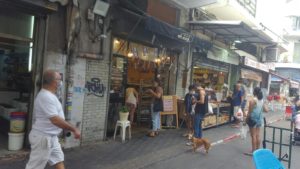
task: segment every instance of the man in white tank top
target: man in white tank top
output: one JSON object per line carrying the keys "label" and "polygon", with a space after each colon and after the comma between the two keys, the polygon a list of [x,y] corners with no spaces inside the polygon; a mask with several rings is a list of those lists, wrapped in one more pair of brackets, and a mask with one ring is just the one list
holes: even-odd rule
{"label": "man in white tank top", "polygon": [[38,94],[35,99],[33,113],[33,124],[32,129],[29,135],[29,139],[31,146],[31,150],[30,157],[29,161],[26,166],[26,169],[44,169],[47,163],[53,166],[57,169],[65,169],[63,161],[64,161],[64,155],[60,144],[58,139],[58,135],[62,132],[62,129],[70,130],[74,135],[76,139],[80,139],[80,131],[67,122],[65,120],[64,113],[60,102],[55,94],[62,85],[61,77],[59,73],[52,70],[46,70],[43,75],[43,86],[41,90]]}

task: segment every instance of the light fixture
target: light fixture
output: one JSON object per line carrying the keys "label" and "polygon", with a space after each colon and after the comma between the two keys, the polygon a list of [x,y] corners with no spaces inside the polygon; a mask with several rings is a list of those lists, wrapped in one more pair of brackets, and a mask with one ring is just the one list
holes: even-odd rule
{"label": "light fixture", "polygon": [[130,52],[126,55],[130,58],[133,57],[133,53],[131,52]]}
{"label": "light fixture", "polygon": [[160,58],[157,58],[153,61],[156,63],[160,64],[161,60]]}
{"label": "light fixture", "polygon": [[242,41],[238,40],[233,41],[236,43],[242,43]]}
{"label": "light fixture", "polygon": [[120,41],[117,39],[115,39],[114,42],[114,44],[118,45],[119,43],[120,45]]}

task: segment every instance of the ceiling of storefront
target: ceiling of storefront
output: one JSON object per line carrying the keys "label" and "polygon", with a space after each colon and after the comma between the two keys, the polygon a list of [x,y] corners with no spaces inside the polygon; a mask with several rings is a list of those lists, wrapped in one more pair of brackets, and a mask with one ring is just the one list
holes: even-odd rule
{"label": "ceiling of storefront", "polygon": [[173,3],[184,8],[196,8],[212,4],[217,2],[219,0],[167,0],[170,2],[168,3]]}
{"label": "ceiling of storefront", "polygon": [[192,30],[208,31],[213,33],[214,34],[216,39],[221,39],[230,42],[239,41],[242,43],[247,43],[268,44],[273,44],[273,40],[268,37],[264,35],[258,30],[253,29],[242,21],[189,21],[188,24],[190,24]]}

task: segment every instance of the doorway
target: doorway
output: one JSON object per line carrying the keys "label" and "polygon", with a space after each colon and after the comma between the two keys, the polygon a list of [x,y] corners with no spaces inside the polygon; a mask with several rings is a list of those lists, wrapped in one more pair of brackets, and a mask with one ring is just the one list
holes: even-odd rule
{"label": "doorway", "polygon": [[[16,11],[1,9],[0,12],[0,85],[0,156],[9,153],[8,151],[9,133],[24,133],[24,139],[27,134],[26,125],[28,121],[29,109],[31,92],[33,91],[32,82],[33,77],[32,70],[34,65],[32,65],[34,59],[33,56],[35,16]],[[19,116],[19,123],[12,123],[14,118],[12,114],[20,114],[22,111],[23,117]]]}

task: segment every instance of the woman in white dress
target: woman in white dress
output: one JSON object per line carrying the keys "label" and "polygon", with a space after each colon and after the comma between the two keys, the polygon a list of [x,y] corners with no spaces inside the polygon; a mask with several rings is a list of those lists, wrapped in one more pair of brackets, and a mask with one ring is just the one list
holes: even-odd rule
{"label": "woman in white dress", "polygon": [[129,109],[130,120],[131,124],[133,124],[134,118],[134,114],[137,106],[138,100],[138,93],[135,88],[134,88],[131,87],[126,89],[126,102],[125,100],[126,105]]}

